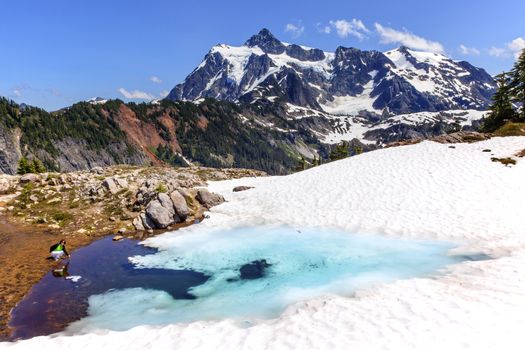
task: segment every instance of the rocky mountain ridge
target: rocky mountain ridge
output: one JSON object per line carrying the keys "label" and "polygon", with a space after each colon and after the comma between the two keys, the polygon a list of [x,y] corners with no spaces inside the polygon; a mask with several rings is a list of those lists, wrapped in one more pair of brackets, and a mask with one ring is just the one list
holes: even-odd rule
{"label": "rocky mountain ridge", "polygon": [[239,47],[222,44],[213,47],[198,67],[170,92],[167,99],[197,101],[202,98],[207,98],[250,103],[263,99],[273,101],[278,99],[296,106],[309,108],[334,115],[357,115],[363,110],[381,115],[385,111],[390,114],[404,114],[418,112],[435,112],[447,110],[486,110],[496,86],[494,80],[487,72],[464,61],[454,61],[440,54],[416,51],[403,47],[383,53],[378,51],[363,51],[356,48],[339,47],[333,52],[325,52],[319,49],[284,43],[275,38],[269,30],[263,29]]}

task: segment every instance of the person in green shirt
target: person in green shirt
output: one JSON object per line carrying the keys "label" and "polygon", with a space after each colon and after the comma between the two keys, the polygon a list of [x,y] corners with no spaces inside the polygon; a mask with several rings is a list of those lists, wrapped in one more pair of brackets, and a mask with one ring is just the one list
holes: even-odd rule
{"label": "person in green shirt", "polygon": [[58,260],[64,257],[64,255],[68,257],[70,257],[69,253],[67,251],[66,246],[66,242],[63,238],[59,243],[52,245],[50,248],[51,257],[55,260]]}

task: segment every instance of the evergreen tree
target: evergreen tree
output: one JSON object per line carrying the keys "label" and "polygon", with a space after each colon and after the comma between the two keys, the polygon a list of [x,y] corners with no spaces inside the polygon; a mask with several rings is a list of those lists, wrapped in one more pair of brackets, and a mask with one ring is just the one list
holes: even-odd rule
{"label": "evergreen tree", "polygon": [[509,84],[510,76],[509,74],[504,72],[496,76],[496,81],[498,85],[498,89],[492,98],[493,102],[490,108],[490,112],[484,123],[483,130],[487,132],[493,132],[504,124],[508,120],[513,120],[516,116],[516,115],[511,102],[511,85]]}
{"label": "evergreen tree", "polygon": [[31,163],[29,162],[27,158],[23,157],[19,160],[18,165],[17,174],[22,175],[33,172],[34,168],[33,168]]}
{"label": "evergreen tree", "polygon": [[349,144],[347,141],[343,141],[330,151],[330,153],[329,157],[331,161],[343,159],[348,157],[349,155]]}
{"label": "evergreen tree", "polygon": [[39,159],[35,158],[34,158],[31,163],[32,168],[33,168],[35,173],[42,173],[46,172],[46,168],[42,162]]}
{"label": "evergreen tree", "polygon": [[512,96],[512,101],[519,105],[521,109],[520,115],[523,121],[525,118],[525,48],[520,55],[512,70],[510,74],[511,75],[510,86],[510,93]]}

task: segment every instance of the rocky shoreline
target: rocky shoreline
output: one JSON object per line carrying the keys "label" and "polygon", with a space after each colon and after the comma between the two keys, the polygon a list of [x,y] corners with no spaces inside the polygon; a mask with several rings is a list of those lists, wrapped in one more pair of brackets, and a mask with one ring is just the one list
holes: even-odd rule
{"label": "rocky shoreline", "polygon": [[203,219],[206,211],[225,200],[222,196],[209,192],[205,187],[207,181],[249,177],[267,176],[261,171],[242,169],[220,169],[197,167],[183,168],[116,166],[105,168],[94,168],[90,171],[17,175],[0,175],[0,255],[5,271],[0,278],[0,330],[0,339],[10,336],[7,325],[10,310],[51,267],[52,263],[45,259],[48,255],[47,248],[61,238],[66,238],[71,251],[88,244],[101,237],[113,234],[136,239],[144,239],[152,235],[190,225]]}

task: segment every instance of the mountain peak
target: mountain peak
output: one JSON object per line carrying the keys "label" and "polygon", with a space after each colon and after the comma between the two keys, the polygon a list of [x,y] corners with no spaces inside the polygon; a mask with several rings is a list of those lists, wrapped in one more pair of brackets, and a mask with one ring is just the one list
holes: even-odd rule
{"label": "mountain peak", "polygon": [[267,28],[260,29],[260,31],[245,42],[245,46],[252,47],[257,46],[266,53],[279,54],[283,53],[285,49],[285,45],[274,36]]}

